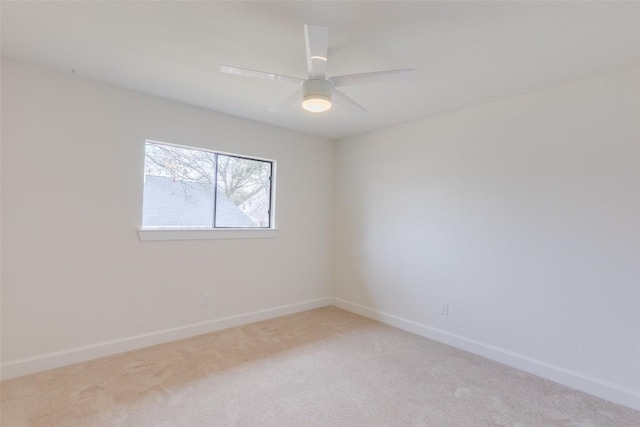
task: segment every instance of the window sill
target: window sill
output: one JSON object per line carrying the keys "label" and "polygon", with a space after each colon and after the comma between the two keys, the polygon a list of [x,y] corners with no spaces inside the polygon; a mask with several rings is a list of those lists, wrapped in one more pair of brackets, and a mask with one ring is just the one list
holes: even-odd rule
{"label": "window sill", "polygon": [[263,229],[146,229],[138,230],[138,236],[140,241],[157,241],[180,240],[203,240],[226,239],[252,239],[275,238],[277,229]]}

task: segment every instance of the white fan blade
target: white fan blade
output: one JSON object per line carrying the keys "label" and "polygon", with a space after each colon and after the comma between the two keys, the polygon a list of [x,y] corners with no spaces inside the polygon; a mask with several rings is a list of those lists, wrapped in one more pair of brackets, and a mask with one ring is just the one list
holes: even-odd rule
{"label": "white fan blade", "polygon": [[310,25],[304,24],[307,60],[308,74],[310,79],[326,79],[326,75],[328,52],[328,27]]}
{"label": "white fan blade", "polygon": [[280,112],[284,111],[290,107],[297,102],[301,102],[302,96],[300,92],[296,91],[286,98],[277,104],[269,108],[269,112]]}
{"label": "white fan blade", "polygon": [[404,80],[413,77],[414,69],[396,69],[398,70],[393,70],[372,72],[346,75],[336,76],[330,78],[329,81],[336,87],[348,86],[366,84],[400,80]]}
{"label": "white fan blade", "polygon": [[333,88],[333,94],[336,101],[352,110],[360,112],[365,112],[368,110],[362,106],[345,94],[337,89]]}
{"label": "white fan blade", "polygon": [[304,80],[296,77],[295,77],[265,72],[253,70],[246,69],[230,66],[224,65],[220,65],[219,72],[235,75],[253,77],[267,79],[272,80],[287,81],[296,83],[300,83]]}

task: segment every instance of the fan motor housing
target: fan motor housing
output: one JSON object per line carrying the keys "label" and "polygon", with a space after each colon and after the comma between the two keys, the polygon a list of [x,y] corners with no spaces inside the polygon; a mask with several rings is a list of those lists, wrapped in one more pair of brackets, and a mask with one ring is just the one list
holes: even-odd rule
{"label": "fan motor housing", "polygon": [[308,99],[317,98],[325,99],[330,102],[332,97],[332,87],[331,83],[327,80],[313,79],[303,81],[302,85],[303,101]]}

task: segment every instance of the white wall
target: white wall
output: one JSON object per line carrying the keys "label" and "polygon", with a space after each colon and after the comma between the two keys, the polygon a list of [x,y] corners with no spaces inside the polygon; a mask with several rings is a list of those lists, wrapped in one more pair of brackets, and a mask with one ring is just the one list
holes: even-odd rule
{"label": "white wall", "polygon": [[[414,330],[640,409],[640,106],[639,69],[633,69],[344,140],[338,142],[334,292],[343,306]],[[438,313],[443,302],[451,305],[448,317]]]}
{"label": "white wall", "polygon": [[[69,74],[62,74],[2,59],[2,362],[6,366],[59,352],[219,318],[329,297],[331,290],[333,184],[335,155],[335,142],[104,85]],[[277,237],[273,239],[139,242],[136,232],[141,221],[145,138],[277,160]],[[211,305],[202,308],[200,301],[202,293],[210,294]],[[60,360],[58,364],[85,358],[87,354]],[[36,364],[8,375],[44,367]]]}

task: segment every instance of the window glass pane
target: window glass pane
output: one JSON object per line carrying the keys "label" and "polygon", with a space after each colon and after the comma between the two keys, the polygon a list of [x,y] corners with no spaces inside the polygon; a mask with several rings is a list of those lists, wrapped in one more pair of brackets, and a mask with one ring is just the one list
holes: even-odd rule
{"label": "window glass pane", "polygon": [[145,146],[145,177],[143,201],[143,227],[180,228],[211,228],[213,223],[213,216],[215,165],[215,153],[161,144],[147,142]]}
{"label": "window glass pane", "polygon": [[270,227],[271,171],[272,166],[271,162],[218,154],[217,185],[215,227]]}

